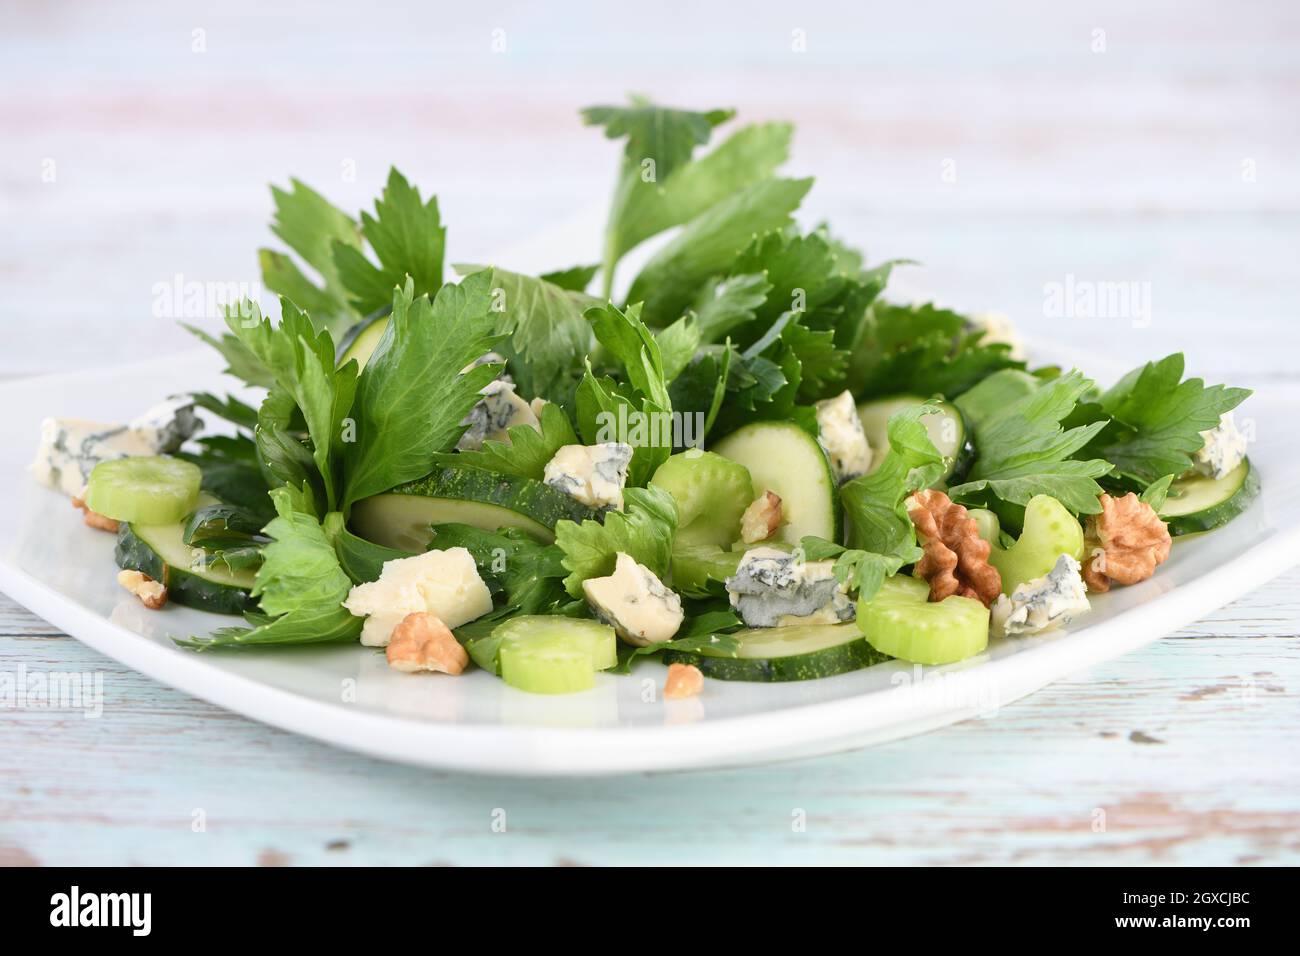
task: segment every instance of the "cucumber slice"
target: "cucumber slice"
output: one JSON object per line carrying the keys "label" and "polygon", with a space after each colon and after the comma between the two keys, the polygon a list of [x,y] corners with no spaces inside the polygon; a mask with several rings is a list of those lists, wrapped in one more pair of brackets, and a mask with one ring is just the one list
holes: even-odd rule
{"label": "cucumber slice", "polygon": [[507,527],[519,528],[548,543],[554,540],[553,526],[562,518],[577,521],[600,518],[600,513],[584,506],[565,493],[535,480],[472,469],[448,467],[437,471],[423,479],[397,487],[391,491],[357,502],[352,511],[352,529],[360,536],[372,542],[410,553],[424,552],[432,538],[431,524],[458,523],[492,531]]}
{"label": "cucumber slice", "polygon": [[700,545],[726,546],[739,539],[741,517],[756,495],[749,472],[744,465],[712,452],[691,449],[670,457],[656,471],[649,484],[668,490],[678,507],[678,526],[674,542],[683,546]]}
{"label": "cucumber slice", "polygon": [[929,588],[925,581],[904,575],[897,575],[884,582],[880,590],[870,602],[860,603],[857,609],[857,622],[873,648],[887,655],[919,664],[940,664],[956,662],[982,652],[987,647],[990,613],[978,600],[954,596],[937,603],[928,602]]}
{"label": "cucumber slice", "polygon": [[95,512],[120,521],[150,524],[168,524],[182,521],[197,505],[202,475],[200,469],[190,462],[159,456],[136,456],[100,462],[91,473],[85,496],[86,505]]}
{"label": "cucumber slice", "polygon": [[355,358],[360,368],[364,367],[377,347],[390,321],[391,315],[385,314],[375,317],[369,317],[353,325],[344,335],[340,343],[340,349],[337,363],[340,367]]}
{"label": "cucumber slice", "polygon": [[705,597],[711,595],[722,596],[725,592],[724,581],[736,573],[737,568],[744,555],[744,551],[725,551],[713,545],[678,547],[675,543],[671,556],[671,583],[674,590],[684,597]]}
{"label": "cucumber slice", "polygon": [[839,541],[841,516],[836,481],[827,457],[814,437],[792,422],[773,421],[752,423],[737,430],[716,445],[715,450],[718,454],[744,465],[749,471],[754,489],[772,491],[781,497],[784,523],[772,540],[764,543],[784,542],[795,545],[805,536],[816,536],[832,541]]}
{"label": "cucumber slice", "polygon": [[705,676],[722,680],[762,682],[779,682],[817,679],[864,668],[889,659],[869,644],[855,622],[830,625],[801,625],[743,630],[730,635],[740,641],[736,657],[707,653],[666,650],[662,656],[665,663],[688,663],[697,666]]}
{"label": "cucumber slice", "polygon": [[1212,530],[1225,524],[1245,511],[1260,493],[1260,480],[1248,458],[1222,479],[1195,474],[1182,477],[1171,483],[1160,517],[1166,521],[1170,534],[1176,536]]}
{"label": "cucumber slice", "polygon": [[120,568],[140,571],[168,587],[168,600],[187,606],[218,613],[239,614],[256,607],[249,593],[254,581],[254,571],[250,569],[232,570],[223,564],[206,563],[207,552],[184,543],[185,526],[180,523],[149,525],[122,522],[119,527],[114,559]]}
{"label": "cucumber slice", "polygon": [[1036,495],[1026,504],[1023,531],[1013,546],[1004,549],[997,544],[995,536],[988,560],[1001,574],[1003,594],[1011,595],[1018,585],[1041,577],[1051,571],[1061,554],[1067,554],[1080,562],[1084,558],[1084,531],[1078,520],[1058,500],[1046,495]]}
{"label": "cucumber slice", "polygon": [[617,663],[616,637],[613,628],[588,620],[557,616],[533,615],[509,619],[494,629],[488,640],[496,644],[501,677],[509,685],[525,691],[548,694],[572,693],[594,687],[594,672],[612,667]]}
{"label": "cucumber slice", "polygon": [[[945,468],[941,481],[946,484],[956,484],[962,480],[974,460],[974,450],[964,418],[955,405],[945,401],[937,402],[938,411],[921,418],[933,443],[945,460]],[[887,425],[890,418],[902,409],[925,403],[926,399],[918,396],[894,396],[865,402],[858,406],[858,414],[873,454],[871,472],[879,467],[889,449]]]}

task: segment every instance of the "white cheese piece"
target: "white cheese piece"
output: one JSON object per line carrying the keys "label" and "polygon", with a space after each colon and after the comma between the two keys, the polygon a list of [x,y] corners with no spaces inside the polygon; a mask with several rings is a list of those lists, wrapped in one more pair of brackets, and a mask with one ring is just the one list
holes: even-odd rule
{"label": "white cheese piece", "polygon": [[856,608],[845,587],[834,576],[834,562],[829,560],[812,562],[802,561],[794,554],[770,547],[759,547],[748,551],[738,566],[736,574],[726,579],[725,585],[731,604],[749,627],[770,627],[803,624],[833,624],[855,619]]}
{"label": "white cheese piece", "polygon": [[664,585],[651,570],[638,563],[629,554],[618,552],[614,574],[605,577],[589,579],[583,582],[584,594],[593,612],[599,619],[613,627],[620,638],[634,646],[644,646],[669,640],[676,634],[685,618],[680,597]]}
{"label": "white cheese piece", "polygon": [[1248,438],[1235,425],[1232,412],[1222,414],[1219,424],[1214,428],[1200,433],[1205,442],[1201,449],[1193,456],[1193,472],[1217,479],[1222,479],[1239,466],[1247,454]]}
{"label": "white cheese piece", "polygon": [[991,609],[991,626],[994,633],[1001,635],[1019,635],[1043,632],[1068,622],[1075,616],[1090,609],[1079,562],[1069,555],[1062,554],[1048,574],[1018,585],[1010,596],[1000,594]]}
{"label": "white cheese piece", "polygon": [[985,333],[979,342],[983,344],[1005,344],[1010,346],[1009,356],[1016,361],[1024,361],[1027,357],[1027,351],[1023,338],[1013,324],[1007,315],[996,312],[985,312],[971,316],[968,324],[972,331],[981,330]]}
{"label": "white cheese piece", "polygon": [[866,473],[871,465],[873,454],[866,437],[851,393],[847,390],[832,398],[817,402],[815,406],[818,429],[818,441],[830,460],[834,473],[841,484]]}
{"label": "white cheese piece", "polygon": [[361,635],[362,645],[381,647],[389,643],[393,630],[408,613],[430,612],[452,629],[492,611],[492,599],[488,588],[479,574],[472,555],[462,546],[384,562],[379,579],[352,587],[344,606],[355,616],[367,616]]}
{"label": "white cheese piece", "polygon": [[566,493],[589,507],[622,510],[624,502],[622,493],[632,452],[631,446],[623,443],[612,442],[592,446],[570,445],[561,447],[544,468],[544,482]]}
{"label": "white cheese piece", "polygon": [[482,389],[480,393],[483,397],[460,424],[469,425],[456,446],[460,451],[477,450],[488,440],[510,443],[508,429],[518,425],[529,425],[540,432],[540,423],[527,402],[515,393],[514,384],[498,379]]}
{"label": "white cheese piece", "polygon": [[127,425],[71,419],[46,418],[42,423],[40,443],[37,455],[30,467],[32,474],[42,483],[73,497],[81,494],[95,466],[103,461],[133,456],[147,456],[174,452],[202,426],[200,420],[193,415],[193,401],[176,399],[156,406]]}

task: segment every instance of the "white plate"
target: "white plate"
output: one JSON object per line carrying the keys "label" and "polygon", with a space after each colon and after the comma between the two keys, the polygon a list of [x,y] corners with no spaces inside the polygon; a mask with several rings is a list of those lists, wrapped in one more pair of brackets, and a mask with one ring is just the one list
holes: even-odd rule
{"label": "white plate", "polygon": [[114,584],[113,536],[86,528],[65,497],[37,485],[24,468],[36,448],[40,418],[48,415],[124,421],[163,395],[199,388],[226,389],[216,354],[204,353],[94,372],[13,382],[0,386],[0,501],[0,589],[99,652],[166,683],[244,715],[367,754],[432,767],[517,775],[587,775],[725,766],[838,751],[890,740],[991,712],[1057,678],[1142,646],[1249,591],[1300,559],[1300,455],[1285,405],[1265,392],[1252,398],[1246,411],[1260,437],[1251,454],[1263,477],[1263,495],[1251,510],[1223,530],[1175,545],[1171,558],[1151,581],[1094,598],[1094,609],[1074,629],[1044,638],[994,642],[987,653],[955,666],[923,669],[897,662],[818,681],[772,685],[710,682],[699,698],[664,702],[658,696],[664,670],[657,662],[643,662],[632,676],[599,675],[595,690],[556,699],[519,692],[481,671],[455,678],[438,675],[407,676],[388,670],[382,653],[355,645],[197,653],[175,647],[167,636],[206,632],[230,619],[173,606],[151,613]]}

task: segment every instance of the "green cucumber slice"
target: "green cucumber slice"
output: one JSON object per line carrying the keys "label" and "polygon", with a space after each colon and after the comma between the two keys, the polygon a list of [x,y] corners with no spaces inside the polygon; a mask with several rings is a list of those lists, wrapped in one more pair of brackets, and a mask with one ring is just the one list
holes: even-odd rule
{"label": "green cucumber slice", "polygon": [[741,516],[757,494],[746,466],[715,453],[691,449],[670,457],[656,471],[649,483],[668,491],[675,500],[678,510],[678,526],[674,542],[683,546],[702,545],[726,546],[739,539]]}
{"label": "green cucumber slice", "polygon": [[563,518],[577,522],[600,518],[600,513],[582,505],[564,492],[535,480],[474,469],[446,467],[422,479],[355,503],[352,513],[352,528],[358,535],[374,543],[410,553],[424,552],[432,538],[431,524],[460,523],[491,531],[507,527],[519,528],[548,543],[554,540],[554,525]]}
{"label": "green cucumber slice", "polygon": [[717,444],[714,449],[720,455],[744,465],[748,469],[756,494],[769,489],[782,498],[783,524],[769,544],[781,541],[796,546],[803,537],[811,535],[834,541],[839,541],[841,516],[837,486],[829,461],[814,437],[792,422],[772,421],[754,423],[740,428]]}
{"label": "green cucumber slice", "polygon": [[978,600],[954,596],[937,603],[928,602],[929,588],[927,582],[904,575],[898,575],[886,580],[871,602],[860,603],[857,609],[857,622],[871,645],[877,650],[892,657],[920,664],[942,664],[960,661],[983,651],[987,647],[990,613]]}
{"label": "green cucumber slice", "polygon": [[352,326],[344,335],[340,343],[340,350],[337,364],[341,367],[354,358],[358,363],[359,368],[363,368],[377,347],[390,321],[390,313],[378,316],[366,318]]}
{"label": "green cucumber slice", "polygon": [[231,570],[227,565],[208,561],[208,552],[184,543],[184,524],[145,525],[124,522],[119,525],[115,556],[119,568],[139,571],[164,584],[168,590],[168,600],[187,606],[218,613],[239,614],[256,607],[249,593],[254,581],[254,571],[250,569]]}
{"label": "green cucumber slice", "polygon": [[664,663],[692,663],[706,676],[714,679],[759,682],[781,682],[817,679],[860,669],[885,661],[889,657],[870,646],[855,621],[831,625],[800,625],[742,630],[730,635],[740,643],[735,658],[707,652],[691,652],[667,650],[663,653]]}
{"label": "green cucumber slice", "polygon": [[[974,460],[974,450],[964,418],[955,405],[940,400],[936,405],[938,411],[921,418],[935,447],[945,459],[945,468],[941,481],[946,484],[956,484],[962,480]],[[918,396],[903,395],[877,399],[858,405],[858,414],[873,452],[871,472],[879,467],[889,449],[888,432],[888,420],[899,410],[926,403],[926,399]]]}
{"label": "green cucumber slice", "polygon": [[594,687],[594,673],[614,666],[617,662],[617,646],[614,629],[594,621],[557,616],[531,615],[510,619],[495,628],[487,640],[496,644],[501,678],[511,686],[534,693],[555,694],[576,692]]}
{"label": "green cucumber slice", "polygon": [[1195,474],[1182,477],[1171,483],[1160,517],[1166,521],[1170,535],[1177,536],[1212,530],[1227,523],[1245,511],[1260,493],[1260,479],[1248,458],[1222,479]]}
{"label": "green cucumber slice", "polygon": [[153,524],[168,524],[182,521],[195,507],[198,501],[202,473],[196,465],[179,459],[156,456],[136,456],[100,462],[91,473],[85,496],[86,505],[93,511],[119,521]]}
{"label": "green cucumber slice", "polygon": [[990,551],[989,561],[1001,574],[1003,594],[1011,595],[1020,584],[1039,578],[1051,571],[1061,554],[1067,554],[1080,562],[1084,558],[1084,531],[1078,520],[1056,499],[1046,495],[1036,495],[1026,504],[1023,532],[1011,548],[1002,548],[996,542],[996,535]]}
{"label": "green cucumber slice", "polygon": [[671,555],[671,582],[673,590],[685,597],[721,596],[725,594],[724,581],[735,574],[738,566],[744,555],[744,551],[726,551],[714,546],[694,546],[678,547],[675,543]]}

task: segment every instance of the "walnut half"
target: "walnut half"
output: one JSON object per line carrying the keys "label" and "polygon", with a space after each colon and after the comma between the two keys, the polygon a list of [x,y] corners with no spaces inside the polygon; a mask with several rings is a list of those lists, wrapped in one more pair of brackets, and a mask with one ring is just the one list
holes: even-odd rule
{"label": "walnut half", "polygon": [[83,521],[87,526],[117,534],[119,528],[119,521],[95,512],[88,507],[81,496],[75,496],[71,499],[73,506],[83,512]]}
{"label": "walnut half", "polygon": [[1156,567],[1169,557],[1172,541],[1166,525],[1149,504],[1140,500],[1136,494],[1130,493],[1118,499],[1103,493],[1099,498],[1101,513],[1088,516],[1086,523],[1083,577],[1090,591],[1107,592],[1112,584],[1130,585],[1152,577]]}
{"label": "walnut half", "polygon": [[455,675],[461,674],[469,662],[468,654],[455,638],[452,632],[440,618],[428,612],[414,612],[406,615],[394,629],[386,651],[387,662],[394,669],[405,672],[432,671]]}
{"label": "walnut half", "polygon": [[923,490],[912,496],[907,503],[908,513],[920,537],[925,556],[916,564],[916,572],[930,584],[930,599],[933,603],[954,595],[977,599],[989,607],[1001,592],[1001,579],[998,570],[988,563],[991,545],[980,537],[976,522],[969,516],[966,507],[953,503],[943,491]]}

